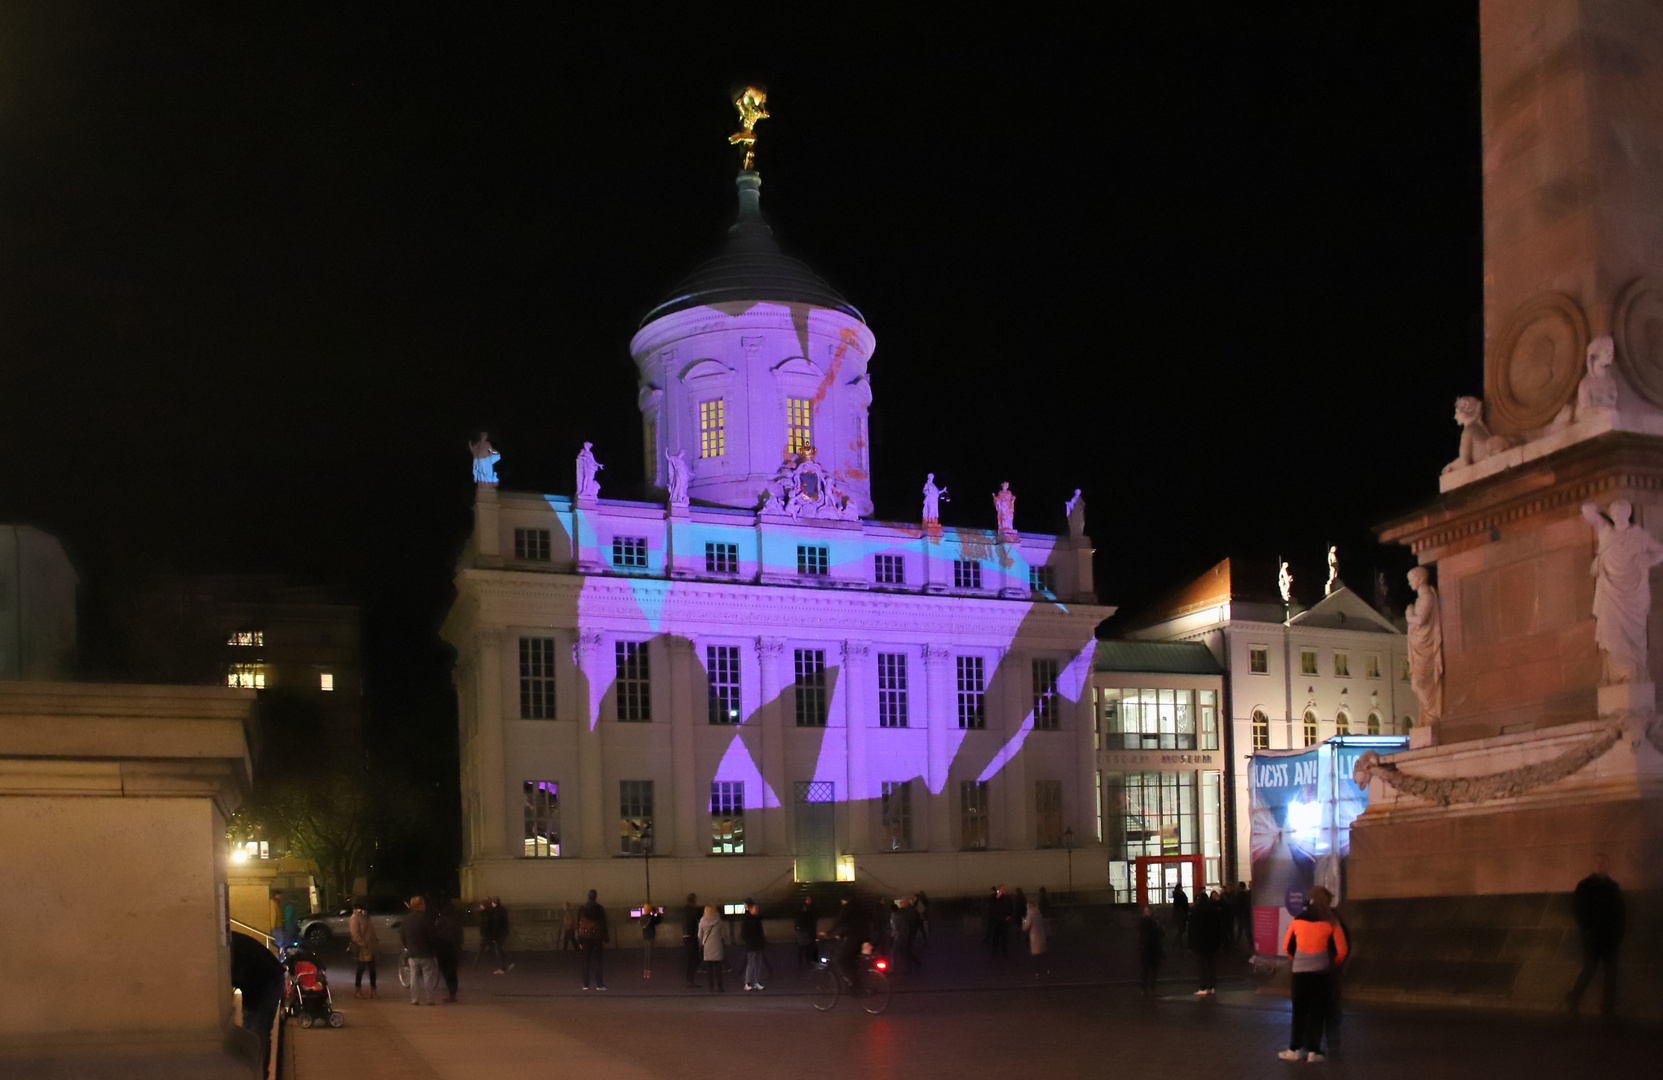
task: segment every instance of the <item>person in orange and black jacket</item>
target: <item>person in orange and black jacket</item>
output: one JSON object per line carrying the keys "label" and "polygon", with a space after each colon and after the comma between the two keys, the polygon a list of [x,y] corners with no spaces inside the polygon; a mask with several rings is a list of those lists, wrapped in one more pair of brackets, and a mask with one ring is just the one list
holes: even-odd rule
{"label": "person in orange and black jacket", "polygon": [[1284,949],[1292,959],[1292,1029],[1289,1047],[1277,1055],[1284,1060],[1324,1061],[1321,1042],[1328,1017],[1333,965],[1345,962],[1348,951],[1345,933],[1331,911],[1332,897],[1327,888],[1314,888],[1305,911],[1291,923],[1283,942]]}

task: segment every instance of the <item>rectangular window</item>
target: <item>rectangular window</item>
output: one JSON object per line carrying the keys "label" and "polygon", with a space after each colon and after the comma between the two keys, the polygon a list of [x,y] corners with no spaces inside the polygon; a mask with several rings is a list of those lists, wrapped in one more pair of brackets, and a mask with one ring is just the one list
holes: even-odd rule
{"label": "rectangular window", "polygon": [[1366,659],[1366,677],[1370,679],[1380,679],[1380,658],[1378,654],[1369,654]]}
{"label": "rectangular window", "polygon": [[1054,595],[1056,590],[1055,577],[1055,568],[1051,566],[1040,565],[1029,567],[1029,583],[1030,591],[1037,592],[1049,595]]}
{"label": "rectangular window", "polygon": [[810,398],[787,398],[787,452],[795,454],[807,449],[812,446],[811,422],[812,418],[812,402]]}
{"label": "rectangular window", "polygon": [[1303,650],[1301,654],[1301,671],[1303,675],[1314,676],[1318,674],[1318,663],[1317,652],[1310,650]]}
{"label": "rectangular window", "polygon": [[654,783],[650,780],[620,780],[620,853],[626,855],[651,854],[653,847]]}
{"label": "rectangular window", "polygon": [[324,672],[319,675],[319,691],[330,692],[334,691],[334,673]]}
{"label": "rectangular window", "polygon": [[705,547],[706,572],[714,574],[731,574],[739,572],[738,544],[734,543],[706,542]]}
{"label": "rectangular window", "polygon": [[796,724],[801,727],[825,727],[827,722],[827,708],[826,663],[824,650],[796,649],[794,653],[795,683],[794,687]]}
{"label": "rectangular window", "polygon": [[233,688],[264,689],[266,685],[266,667],[262,664],[234,664],[229,667],[226,678],[226,685]]}
{"label": "rectangular window", "polygon": [[954,560],[954,587],[961,589],[978,589],[982,588],[981,579],[981,566],[979,561],[963,560]]}
{"label": "rectangular window", "polygon": [[829,571],[829,547],[822,545],[797,545],[797,570],[800,575],[826,575]]}
{"label": "rectangular window", "polygon": [[712,844],[711,853],[715,855],[736,855],[744,853],[744,785],[742,781],[726,782],[718,781],[711,784],[710,810],[712,834]]}
{"label": "rectangular window", "polygon": [[551,557],[550,552],[550,529],[529,529],[515,528],[514,533],[515,559],[531,561],[549,561]]}
{"label": "rectangular window", "polygon": [[1057,694],[1058,662],[1054,659],[1042,659],[1032,660],[1033,704],[1034,730],[1055,730],[1059,728],[1062,700]]}
{"label": "rectangular window", "polygon": [[879,653],[877,657],[878,679],[878,710],[880,727],[893,728],[903,728],[908,726],[907,698],[908,694],[906,656],[898,653]]}
{"label": "rectangular window", "polygon": [[706,657],[709,691],[709,723],[715,725],[739,724],[742,717],[740,691],[739,646],[707,646]]}
{"label": "rectangular window", "polygon": [[558,785],[550,781],[527,781],[523,783],[524,805],[524,839],[523,856],[529,858],[557,857],[561,854]]}
{"label": "rectangular window", "polygon": [[647,556],[647,540],[643,537],[614,537],[612,544],[612,561],[614,566],[624,568],[644,568],[648,565]]}
{"label": "rectangular window", "polygon": [[1052,779],[1036,780],[1036,841],[1039,848],[1054,848],[1064,845],[1064,836],[1062,786],[1061,781]]}
{"label": "rectangular window", "polygon": [[725,456],[725,399],[718,398],[699,403],[700,451],[700,458],[710,458]]}
{"label": "rectangular window", "polygon": [[615,688],[617,716],[618,721],[651,721],[650,673],[647,642],[621,642],[615,642]]}
{"label": "rectangular window", "polygon": [[263,631],[244,631],[231,633],[227,640],[227,645],[246,647],[263,647]]}
{"label": "rectangular window", "polygon": [[889,851],[906,851],[912,849],[911,813],[911,781],[882,782],[881,801],[883,835]]}
{"label": "rectangular window", "polygon": [[1334,677],[1349,678],[1349,659],[1347,654],[1339,653],[1335,653],[1333,659]]}
{"label": "rectangular window", "polygon": [[555,715],[554,638],[519,638],[520,717],[531,719],[553,719]]}
{"label": "rectangular window", "polygon": [[974,656],[961,656],[956,658],[957,670],[957,703],[958,727],[962,729],[984,729],[986,725],[984,702],[984,673],[983,658]]}
{"label": "rectangular window", "polygon": [[1249,647],[1249,672],[1256,674],[1268,674],[1268,649],[1264,647]]}
{"label": "rectangular window", "polygon": [[988,781],[965,780],[960,782],[961,804],[961,850],[986,850],[989,844],[988,797]]}
{"label": "rectangular window", "polygon": [[897,555],[876,555],[875,560],[875,579],[877,584],[884,585],[900,585],[905,583],[904,564],[904,557]]}
{"label": "rectangular window", "polygon": [[1197,692],[1199,701],[1200,750],[1219,750],[1219,730],[1217,716],[1217,692],[1212,690],[1202,690]]}

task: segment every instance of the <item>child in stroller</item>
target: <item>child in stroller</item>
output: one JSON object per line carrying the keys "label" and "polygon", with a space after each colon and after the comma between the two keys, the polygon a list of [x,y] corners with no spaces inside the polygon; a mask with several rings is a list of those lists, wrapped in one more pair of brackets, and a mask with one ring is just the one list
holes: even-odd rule
{"label": "child in stroller", "polygon": [[334,1010],[323,965],[311,952],[302,946],[295,946],[284,951],[284,964],[286,975],[286,986],[283,1006],[286,1013],[297,1021],[302,1028],[309,1028],[321,1020],[336,1028],[344,1026],[345,1018],[341,1012]]}

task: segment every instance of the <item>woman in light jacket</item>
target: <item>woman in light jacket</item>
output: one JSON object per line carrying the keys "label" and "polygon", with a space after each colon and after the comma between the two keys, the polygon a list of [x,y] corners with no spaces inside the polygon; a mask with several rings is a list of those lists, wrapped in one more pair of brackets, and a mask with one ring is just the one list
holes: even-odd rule
{"label": "woman in light jacket", "polygon": [[715,906],[707,905],[698,926],[698,937],[702,950],[702,957],[709,973],[709,988],[711,992],[726,991],[723,984],[724,954],[721,919]]}
{"label": "woman in light jacket", "polygon": [[376,965],[375,958],[379,943],[374,924],[367,913],[365,900],[358,900],[348,921],[349,934],[357,962],[355,980],[355,998],[365,997],[362,987],[363,975],[368,971],[370,984],[369,997],[376,998]]}
{"label": "woman in light jacket", "polygon": [[1037,902],[1028,900],[1024,917],[1021,924],[1021,930],[1028,936],[1033,964],[1033,975],[1036,980],[1042,973],[1043,955],[1047,947],[1047,929],[1046,920]]}

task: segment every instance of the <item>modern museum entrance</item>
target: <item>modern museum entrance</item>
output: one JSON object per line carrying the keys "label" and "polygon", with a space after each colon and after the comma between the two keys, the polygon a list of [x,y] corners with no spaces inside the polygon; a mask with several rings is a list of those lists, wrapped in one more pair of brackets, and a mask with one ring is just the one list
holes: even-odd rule
{"label": "modern museum entrance", "polygon": [[1140,908],[1146,905],[1156,906],[1171,903],[1173,890],[1181,885],[1187,897],[1194,899],[1198,887],[1204,880],[1201,855],[1189,855],[1140,856],[1133,860],[1137,894],[1137,903]]}

